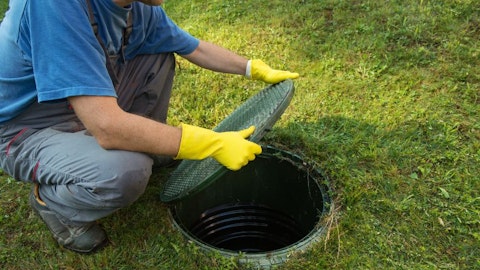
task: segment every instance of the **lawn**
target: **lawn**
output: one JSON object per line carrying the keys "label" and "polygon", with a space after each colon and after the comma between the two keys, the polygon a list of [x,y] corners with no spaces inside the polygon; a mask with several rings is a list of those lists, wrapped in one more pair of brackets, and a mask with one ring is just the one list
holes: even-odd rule
{"label": "lawn", "polygon": [[[292,256],[280,269],[480,269],[480,6],[476,0],[394,0],[386,1],[364,0],[225,1],[176,0],[165,2],[164,8],[173,20],[195,36],[221,45],[248,57],[262,59],[273,67],[299,72],[302,76],[295,81],[296,93],[288,109],[263,141],[306,156],[329,176],[336,208],[329,233],[309,250]],[[18,182],[0,171],[0,269],[245,269],[235,261],[216,254],[205,254],[173,228],[167,212],[168,206],[159,201],[159,195],[170,170],[158,170],[152,177],[147,192],[133,205],[102,220],[112,244],[97,254],[82,256],[58,248],[45,226],[33,213],[26,201],[31,186]],[[179,59],[169,115],[171,125],[183,122],[212,128],[243,102],[267,85],[237,76],[209,72]],[[0,0],[1,15],[7,7],[7,0]]]}

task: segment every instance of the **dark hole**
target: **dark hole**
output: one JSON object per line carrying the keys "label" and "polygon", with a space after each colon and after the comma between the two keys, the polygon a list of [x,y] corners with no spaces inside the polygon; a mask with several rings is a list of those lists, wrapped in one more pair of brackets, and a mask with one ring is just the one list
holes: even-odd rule
{"label": "dark hole", "polygon": [[242,252],[246,255],[266,253],[270,256],[277,251],[290,248],[296,245],[303,247],[310,243],[311,237],[322,226],[318,226],[322,216],[329,210],[330,202],[324,183],[325,179],[321,172],[306,163],[299,157],[278,149],[264,148],[263,153],[257,158],[239,171],[230,171],[219,176],[207,186],[181,200],[175,202],[171,209],[174,220],[181,230],[190,238],[213,249],[228,252]]}
{"label": "dark hole", "polygon": [[284,213],[271,208],[265,205],[261,205],[253,203],[228,203],[212,208],[202,213],[198,221],[194,224],[190,230],[192,234],[202,241],[216,247],[234,251],[241,251],[246,253],[265,252],[282,248],[290,245],[300,240],[308,232],[303,232],[294,219]]}

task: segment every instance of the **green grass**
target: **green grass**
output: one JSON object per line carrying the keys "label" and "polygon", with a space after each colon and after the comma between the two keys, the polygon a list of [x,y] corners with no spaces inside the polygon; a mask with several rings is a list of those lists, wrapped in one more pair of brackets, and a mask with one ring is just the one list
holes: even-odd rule
{"label": "green grass", "polygon": [[[480,40],[480,7],[476,0],[366,1],[329,0],[319,1],[222,1],[167,1],[164,6],[171,18],[197,37],[217,43],[251,58],[260,58],[275,67],[299,72],[303,76],[295,81],[296,93],[290,106],[264,142],[282,146],[304,154],[329,175],[337,207],[329,236],[306,252],[292,257],[281,269],[480,269]],[[159,171],[154,174],[146,194],[135,204],[101,220],[113,243],[100,253],[88,256],[77,255],[58,248],[45,227],[33,214],[26,203],[29,186],[0,174],[0,268],[11,269],[242,269],[235,261],[213,254],[205,254],[174,230],[167,214],[167,206],[159,202],[159,193],[169,171]],[[204,71],[180,59],[169,114],[171,124],[183,122],[212,127],[265,85],[239,77]],[[0,8],[6,9],[6,0],[0,0]]]}

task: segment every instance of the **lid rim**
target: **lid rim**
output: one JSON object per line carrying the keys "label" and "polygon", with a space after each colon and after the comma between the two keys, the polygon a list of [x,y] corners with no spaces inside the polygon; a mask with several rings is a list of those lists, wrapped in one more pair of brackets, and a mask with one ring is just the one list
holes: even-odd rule
{"label": "lid rim", "polygon": [[[294,85],[292,80],[287,80],[276,84],[270,85],[246,101],[236,109],[216,126],[213,130],[217,132],[235,131],[247,128],[252,125],[256,127],[255,131],[249,138],[250,141],[258,143],[280,118],[284,113],[293,97],[294,91]],[[172,173],[164,186],[160,196],[161,201],[167,203],[171,203],[187,197],[205,188],[226,173],[229,170],[212,158],[197,161],[193,160],[183,160]],[[199,180],[192,180],[193,171],[203,170],[207,169],[207,172],[203,172],[203,179]],[[257,112],[254,116],[250,115],[252,111]],[[259,106],[268,101],[265,107]],[[257,107],[253,109],[248,107]],[[190,176],[190,180],[186,177]],[[277,100],[272,99],[277,98]]]}

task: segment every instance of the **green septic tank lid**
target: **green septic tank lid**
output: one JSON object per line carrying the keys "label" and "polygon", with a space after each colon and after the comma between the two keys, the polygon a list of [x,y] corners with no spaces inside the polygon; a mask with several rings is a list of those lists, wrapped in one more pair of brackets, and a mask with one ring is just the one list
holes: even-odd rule
{"label": "green septic tank lid", "polygon": [[[292,80],[287,80],[277,84],[270,85],[249,99],[228,116],[213,129],[218,132],[233,131],[241,130],[249,127],[253,125],[256,127],[255,131],[249,138],[250,141],[259,142],[265,133],[269,131],[281,116],[288,106],[293,96],[294,90],[294,85]],[[164,202],[172,202],[184,198],[201,190],[219,178],[229,170],[212,158],[208,158],[200,161],[192,160],[183,160],[173,172],[167,181],[159,198]]]}

